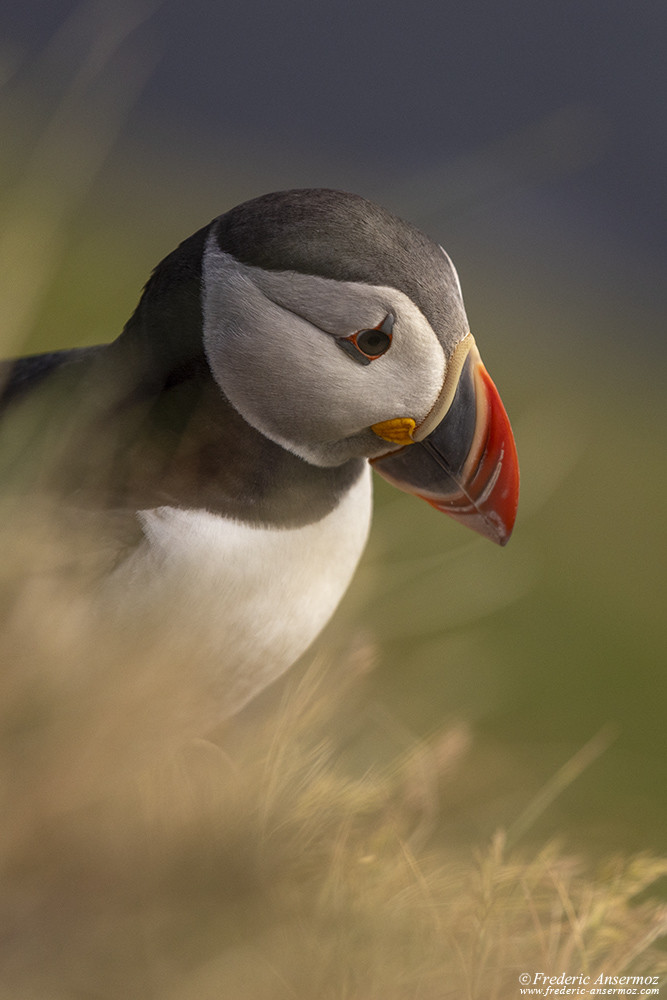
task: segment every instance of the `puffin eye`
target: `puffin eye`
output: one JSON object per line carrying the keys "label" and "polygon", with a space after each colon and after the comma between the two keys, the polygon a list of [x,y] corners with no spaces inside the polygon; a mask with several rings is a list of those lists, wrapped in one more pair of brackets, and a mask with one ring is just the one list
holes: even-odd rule
{"label": "puffin eye", "polygon": [[392,330],[395,319],[393,314],[389,313],[378,327],[359,330],[347,338],[338,338],[337,342],[342,349],[360,363],[367,365],[384,354],[392,344]]}
{"label": "puffin eye", "polygon": [[357,348],[370,358],[375,358],[386,352],[391,343],[391,335],[375,329],[367,329],[361,331],[356,334],[356,344]]}

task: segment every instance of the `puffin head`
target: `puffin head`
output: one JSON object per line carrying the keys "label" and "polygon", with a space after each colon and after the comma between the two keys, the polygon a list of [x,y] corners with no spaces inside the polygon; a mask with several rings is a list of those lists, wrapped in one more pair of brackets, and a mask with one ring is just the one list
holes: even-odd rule
{"label": "puffin head", "polygon": [[417,495],[500,545],[511,535],[518,499],[518,463],[512,431],[499,394],[484,367],[467,322],[457,272],[444,250],[414,227],[358,196],[330,190],[317,189],[277,192],[248,201],[215,220],[206,232],[202,265],[202,304],[204,349],[212,374],[229,401],[249,424],[276,443],[315,466],[334,466],[362,457],[370,460],[376,471],[399,488]]}

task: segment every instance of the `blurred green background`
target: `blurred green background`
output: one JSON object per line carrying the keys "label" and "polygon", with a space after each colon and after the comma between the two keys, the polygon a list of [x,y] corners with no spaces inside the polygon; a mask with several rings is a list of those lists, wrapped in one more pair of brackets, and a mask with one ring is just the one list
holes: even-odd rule
{"label": "blurred green background", "polygon": [[374,637],[380,653],[373,695],[405,732],[425,736],[461,718],[473,727],[473,776],[449,806],[475,841],[512,822],[561,766],[604,728],[610,746],[537,817],[530,834],[539,840],[556,834],[587,850],[666,848],[667,802],[665,546],[665,193],[664,6],[565,2],[554,11],[535,3],[399,3],[362,5],[205,3],[42,3],[6,4],[0,14],[1,129],[0,280],[6,355],[113,339],[132,310],[151,268],[184,237],[244,198],[284,187],[323,186],[355,190],[415,222],[445,246],[459,269],[472,328],[513,421],[522,469],[522,498],[514,538],[503,551],[471,536],[436,512],[378,482],[374,528],[366,559],[328,635],[331,643],[362,628]]}

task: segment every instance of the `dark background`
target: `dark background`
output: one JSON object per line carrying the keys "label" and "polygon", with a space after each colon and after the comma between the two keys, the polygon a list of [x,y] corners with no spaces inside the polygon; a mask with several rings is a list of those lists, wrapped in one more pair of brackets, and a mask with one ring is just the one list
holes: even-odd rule
{"label": "dark background", "polygon": [[[508,3],[382,3],[346,4],[283,2],[274,5],[242,2],[180,4],[168,1],[158,5],[142,30],[160,59],[127,128],[135,132],[153,120],[177,139],[190,132],[192,141],[216,146],[229,135],[278,144],[344,162],[358,161],[384,173],[420,169],[514,133],[565,107],[583,106],[598,118],[609,139],[607,154],[576,183],[567,185],[556,195],[580,198],[579,206],[608,220],[609,231],[648,238],[664,251],[665,62],[667,14],[662,3],[565,2],[555,6],[527,1]],[[60,1],[32,3],[4,4],[0,16],[4,41],[30,56],[49,42],[80,4]],[[129,6],[114,3],[112,15]]]}
{"label": "dark background", "polygon": [[[628,317],[627,340],[648,339],[662,350],[663,277],[667,252],[665,157],[667,11],[662,3],[565,2],[556,6],[524,0],[508,3],[346,3],[159,2],[104,4],[30,1],[2,5],[0,28],[10,95],[27,92],[44,115],[56,103],[79,65],[79,84],[121,91],[128,78],[139,77],[126,105],[113,159],[147,169],[141,201],[150,211],[152,174],[177,173],[181,200],[221,178],[209,204],[213,216],[237,199],[275,187],[328,186],[359,190],[423,224],[447,245],[462,267],[475,254],[500,263],[510,256],[514,267],[552,285],[556,296],[560,282],[586,288],[604,309],[603,283],[613,292],[621,286],[638,311]],[[210,165],[204,184],[191,163]],[[81,116],[81,126],[95,137],[96,124]]]}
{"label": "dark background", "polygon": [[607,724],[615,737],[610,749],[547,810],[536,826],[537,837],[566,829],[572,839],[665,847],[667,770],[665,650],[665,267],[667,252],[665,163],[667,8],[663,3],[592,2],[346,3],[163,2],[110,5],[29,0],[0,8],[4,152],[1,156],[6,261],[3,301],[15,327],[7,343],[36,349],[109,339],[122,327],[152,266],[182,239],[241,199],[280,187],[325,186],[354,190],[413,220],[444,244],[459,268],[473,331],[513,419],[522,467],[522,500],[515,536],[505,552],[472,542],[428,508],[379,488],[376,522],[367,560],[337,622],[342,634],[359,624],[374,629],[381,652],[378,691],[402,725],[427,733],[451,717],[472,722],[479,751],[478,783],[472,782],[466,820],[475,837],[513,819],[559,767]]}

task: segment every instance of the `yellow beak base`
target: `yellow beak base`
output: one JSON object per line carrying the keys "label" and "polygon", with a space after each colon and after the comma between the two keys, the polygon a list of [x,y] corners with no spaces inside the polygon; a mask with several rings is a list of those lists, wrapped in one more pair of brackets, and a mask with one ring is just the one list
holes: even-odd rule
{"label": "yellow beak base", "polygon": [[410,418],[396,418],[374,424],[371,428],[377,436],[388,442],[405,445],[413,443],[412,435],[416,427],[416,423],[414,419]]}

